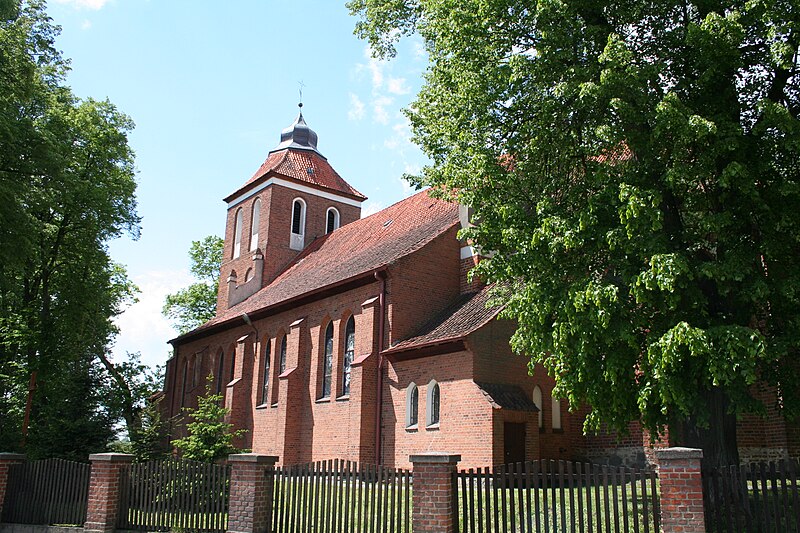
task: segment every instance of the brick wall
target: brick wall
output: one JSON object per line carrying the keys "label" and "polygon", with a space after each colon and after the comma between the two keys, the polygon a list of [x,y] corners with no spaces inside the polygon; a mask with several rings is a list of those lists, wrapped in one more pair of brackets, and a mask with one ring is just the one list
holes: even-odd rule
{"label": "brick wall", "polygon": [[119,509],[120,474],[122,470],[128,468],[133,459],[133,455],[112,453],[90,454],[91,469],[88,498],[87,519],[84,525],[84,530],[88,532],[114,532]]}
{"label": "brick wall", "polygon": [[661,524],[661,533],[704,533],[705,529],[700,462],[703,454],[700,450],[684,448],[666,448],[656,452],[659,468]]}

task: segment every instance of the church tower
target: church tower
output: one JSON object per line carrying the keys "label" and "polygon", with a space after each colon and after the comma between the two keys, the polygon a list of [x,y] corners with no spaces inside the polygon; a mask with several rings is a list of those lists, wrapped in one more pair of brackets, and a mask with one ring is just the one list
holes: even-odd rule
{"label": "church tower", "polygon": [[316,239],[360,218],[361,204],[366,198],[340,177],[317,148],[318,135],[306,124],[301,110],[294,123],[281,132],[280,143],[270,152],[262,165],[246,183],[224,199],[228,206],[217,310],[218,314],[243,301],[271,283],[301,251]]}

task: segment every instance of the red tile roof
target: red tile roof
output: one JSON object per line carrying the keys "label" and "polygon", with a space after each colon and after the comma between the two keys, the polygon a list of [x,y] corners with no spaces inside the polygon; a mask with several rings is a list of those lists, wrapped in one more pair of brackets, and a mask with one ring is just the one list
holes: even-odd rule
{"label": "red tile roof", "polygon": [[285,178],[320,189],[326,189],[353,199],[364,201],[366,197],[347,183],[332,167],[325,158],[315,152],[308,150],[285,149],[270,153],[265,161],[252,177],[241,187],[224,199],[227,203],[240,194],[255,187],[260,183],[273,176]]}
{"label": "red tile roof", "polygon": [[462,339],[484,325],[496,316],[502,308],[501,305],[487,308],[491,287],[490,285],[477,292],[463,295],[431,321],[422,327],[416,335],[393,346],[383,352],[385,354],[393,354],[436,344]]}
{"label": "red tile roof", "polygon": [[344,226],[312,242],[274,281],[246,300],[224,311],[210,321],[193,331],[174,339],[180,341],[194,337],[208,329],[239,318],[244,313],[250,314],[299,298],[382,268],[418,250],[459,222],[458,205],[429,197],[427,191],[422,191],[377,213]]}

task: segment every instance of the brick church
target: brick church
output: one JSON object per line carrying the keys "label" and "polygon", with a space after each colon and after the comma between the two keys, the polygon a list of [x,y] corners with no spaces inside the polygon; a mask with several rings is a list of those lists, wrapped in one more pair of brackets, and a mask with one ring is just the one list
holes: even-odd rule
{"label": "brick church", "polygon": [[[488,288],[468,281],[467,272],[479,261],[475,251],[457,238],[458,229],[468,222],[468,209],[418,193],[374,214],[361,219],[361,204],[366,198],[343,179],[317,148],[317,136],[300,114],[252,177],[227,197],[227,221],[216,317],[198,328],[172,340],[174,354],[167,364],[163,408],[174,423],[173,436],[182,435],[181,408],[196,405],[197,396],[204,393],[206,376],[212,374],[214,391],[223,395],[234,427],[249,430],[240,445],[254,452],[278,456],[284,465],[335,458],[407,468],[409,453],[444,451],[462,454],[461,467],[478,467],[538,458],[583,459],[640,464],[646,460],[649,440],[633,423],[631,432],[622,442],[608,435],[585,437],[582,433],[583,413],[568,412],[566,402],[552,396],[553,381],[540,366],[529,376],[527,359],[511,352],[508,342],[515,324],[497,317],[499,308],[487,308]],[[800,438],[776,413],[766,421],[752,418],[739,423],[742,458],[797,456]]]}

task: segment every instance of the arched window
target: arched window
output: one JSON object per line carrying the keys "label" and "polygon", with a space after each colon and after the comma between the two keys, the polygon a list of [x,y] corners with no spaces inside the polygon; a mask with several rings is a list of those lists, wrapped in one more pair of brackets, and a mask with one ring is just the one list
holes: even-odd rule
{"label": "arched window", "polygon": [[220,350],[218,356],[217,371],[216,382],[216,386],[215,393],[217,394],[221,393],[224,381],[224,351]]}
{"label": "arched window", "polygon": [[406,401],[406,427],[408,428],[417,426],[418,422],[418,408],[419,392],[416,384],[412,382],[407,388]]}
{"label": "arched window", "polygon": [[296,250],[301,250],[304,245],[305,222],[306,214],[306,204],[301,198],[297,198],[293,201],[292,212],[292,220],[290,242],[290,248]]}
{"label": "arched window", "polygon": [[326,398],[330,397],[331,387],[332,368],[333,346],[333,322],[330,322],[326,329],[324,343],[322,390],[321,398]]}
{"label": "arched window", "polygon": [[287,342],[287,337],[285,334],[282,338],[280,350],[280,356],[279,369],[280,375],[284,373],[286,369]]}
{"label": "arched window", "polygon": [[339,228],[340,222],[340,216],[338,211],[335,207],[331,207],[327,209],[326,222],[326,233],[329,233]]}
{"label": "arched window", "polygon": [[561,406],[560,399],[552,396],[552,429],[556,430],[562,428],[561,414]]}
{"label": "arched window", "polygon": [[271,348],[271,342],[269,338],[267,338],[265,344],[263,354],[264,359],[263,366],[263,381],[261,401],[262,404],[269,404],[269,388],[270,370]]}
{"label": "arched window", "polygon": [[251,228],[250,251],[255,251],[258,247],[259,230],[260,220],[261,202],[258,198],[253,202],[251,221]]}
{"label": "arched window", "polygon": [[349,395],[350,389],[351,366],[354,358],[355,338],[355,323],[354,318],[352,315],[346,324],[345,335],[345,350],[343,364],[342,395]]}
{"label": "arched window", "polygon": [[243,222],[243,213],[241,208],[237,210],[235,220],[234,239],[233,252],[232,257],[235,259],[240,257],[241,251],[242,230]]}
{"label": "arched window", "polygon": [[426,415],[426,426],[433,426],[439,424],[440,416],[440,386],[435,380],[431,380],[428,386],[428,391]]}
{"label": "arched window", "polygon": [[541,430],[543,428],[542,393],[541,389],[538,385],[534,387],[532,397],[533,402],[539,410],[538,415],[538,426]]}

